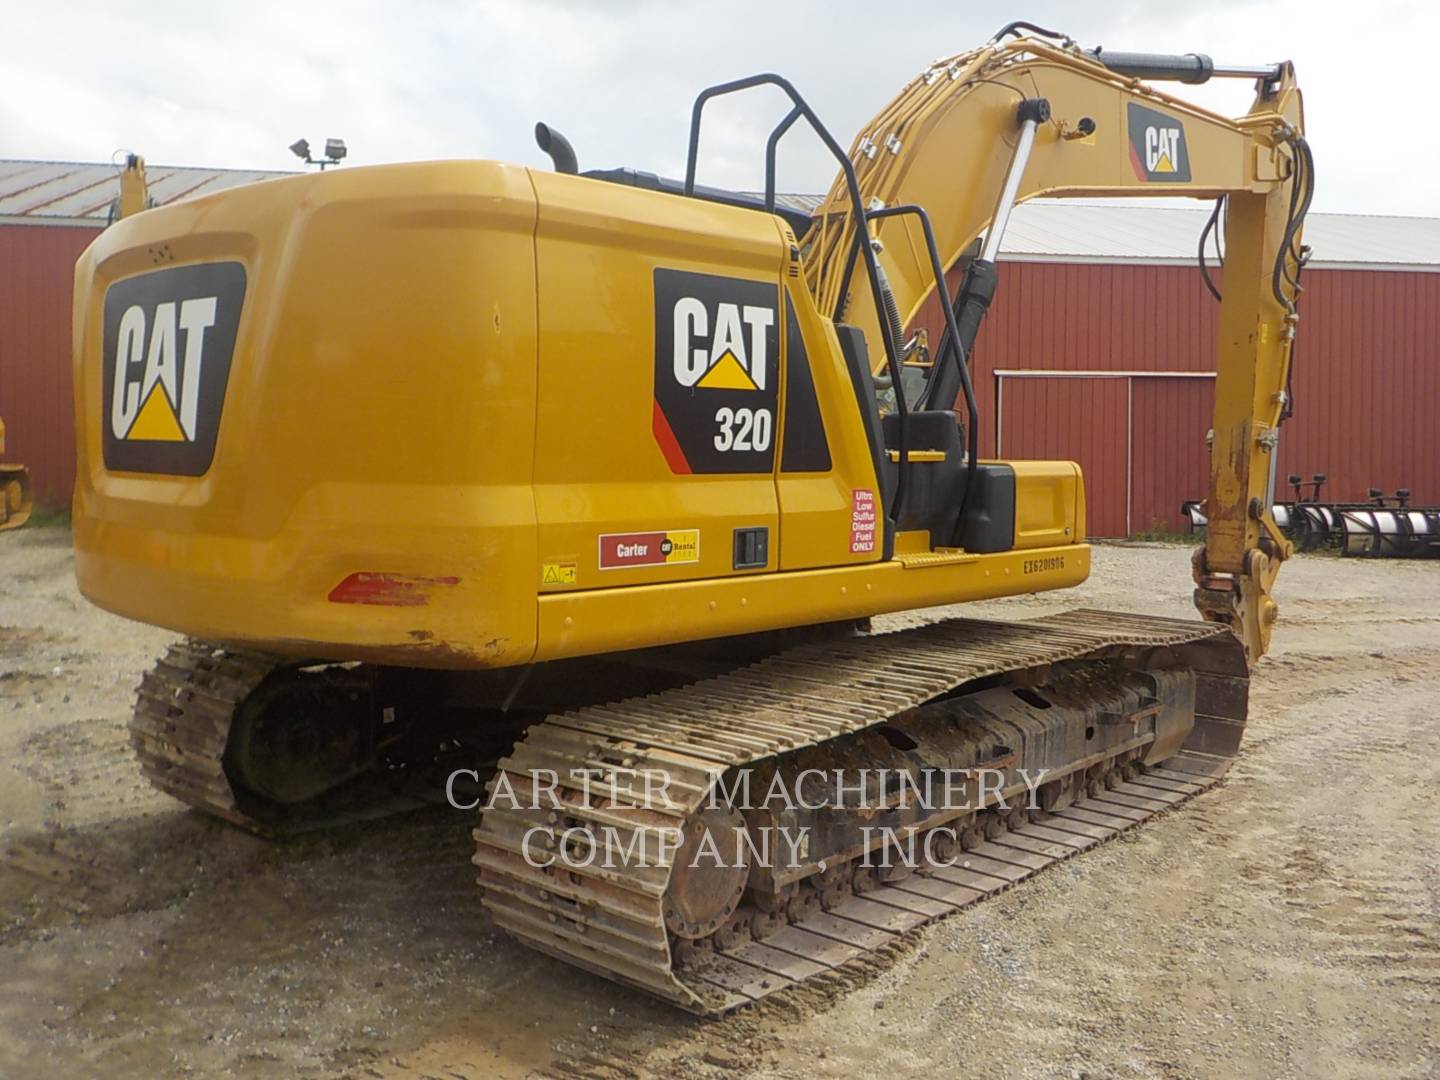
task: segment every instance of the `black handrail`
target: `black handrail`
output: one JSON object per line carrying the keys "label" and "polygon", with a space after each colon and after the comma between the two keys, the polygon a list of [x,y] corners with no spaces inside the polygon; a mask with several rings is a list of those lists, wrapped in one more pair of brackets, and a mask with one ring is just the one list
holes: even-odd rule
{"label": "black handrail", "polygon": [[[692,112],[684,193],[693,197],[698,157],[700,127],[704,106],[710,99],[763,85],[775,85],[790,98],[793,107],[791,111],[804,117],[839,164],[844,175],[857,227],[857,235],[868,235],[866,211],[853,164],[833,136],[789,81],[773,73],[763,73],[708,88],[697,96]],[[874,251],[866,243],[863,248],[872,297],[876,303],[882,340],[886,355],[886,362],[896,393],[900,466],[893,502],[892,521],[898,521],[906,492],[909,466],[907,435],[908,408],[903,398],[898,342],[894,341],[890,325],[881,308],[881,293],[878,262]],[[777,129],[782,136],[795,121],[788,116]],[[772,140],[777,143],[779,136],[772,133]]]}
{"label": "black handrail", "polygon": [[780,122],[771,133],[767,141],[766,154],[765,210],[774,214],[776,201],[776,152],[779,141],[802,115],[798,107],[794,107]]}
{"label": "black handrail", "polygon": [[[949,339],[955,343],[954,353],[967,406],[967,467],[966,484],[961,503],[959,521],[963,523],[973,487],[978,463],[978,407],[972,383],[968,360],[961,345],[953,306],[950,301],[938,247],[928,213],[919,205],[904,204],[868,212],[869,218],[874,219],[912,214],[920,219],[936,284],[937,293],[945,317]],[[896,382],[897,401],[903,394],[903,386]],[[853,254],[846,264],[853,267]]]}

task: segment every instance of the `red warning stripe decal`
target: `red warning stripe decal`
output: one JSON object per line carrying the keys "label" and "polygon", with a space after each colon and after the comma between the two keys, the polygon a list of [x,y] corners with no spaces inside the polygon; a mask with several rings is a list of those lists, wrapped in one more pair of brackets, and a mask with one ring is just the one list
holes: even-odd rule
{"label": "red warning stripe decal", "polygon": [[652,429],[654,437],[673,473],[681,475],[690,475],[692,470],[658,401],[653,404],[652,419]]}

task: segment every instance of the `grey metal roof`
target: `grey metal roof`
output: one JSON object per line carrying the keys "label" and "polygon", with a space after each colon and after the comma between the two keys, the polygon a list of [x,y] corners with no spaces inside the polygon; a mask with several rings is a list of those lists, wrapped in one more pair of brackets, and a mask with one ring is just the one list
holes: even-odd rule
{"label": "grey metal roof", "polygon": [[[1014,211],[1002,245],[1002,259],[1023,261],[1167,264],[1194,261],[1199,236],[1209,212],[1208,206],[1147,205],[1136,199],[1099,204],[1093,201],[1046,199],[1025,203]],[[118,168],[108,164],[0,160],[0,221],[46,224],[104,224],[111,200],[118,194]],[[1313,249],[1313,265],[1440,271],[1440,218],[1321,213],[1309,214],[1304,239]],[[288,172],[189,168],[146,163],[150,194],[158,205],[255,181],[294,174]],[[781,204],[807,212],[819,206],[821,195],[784,192],[776,197]]]}
{"label": "grey metal roof", "polygon": [[[0,160],[0,221],[16,221],[40,224],[105,224],[111,202],[119,193],[118,167],[110,164]],[[275,171],[230,170],[166,166],[147,162],[146,169],[149,195],[160,205],[191,195],[213,192],[246,183],[292,174]]]}

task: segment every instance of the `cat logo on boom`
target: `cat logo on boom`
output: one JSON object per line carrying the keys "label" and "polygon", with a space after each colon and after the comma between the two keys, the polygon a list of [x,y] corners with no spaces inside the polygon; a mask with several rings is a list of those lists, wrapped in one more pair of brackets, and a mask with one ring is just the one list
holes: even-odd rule
{"label": "cat logo on boom", "polygon": [[1130,158],[1137,179],[1148,182],[1188,182],[1192,179],[1184,127],[1180,120],[1137,103],[1127,102]]}
{"label": "cat logo on boom", "polygon": [[770,283],[659,268],[654,271],[655,319],[655,375],[652,429],[656,444],[673,473],[767,473],[773,469],[778,375],[778,286]]}
{"label": "cat logo on boom", "polygon": [[112,285],[106,293],[103,336],[102,437],[105,466],[112,470],[198,476],[206,472],[211,464],[245,288],[245,271],[240,263],[228,262],[178,267],[127,278]]}

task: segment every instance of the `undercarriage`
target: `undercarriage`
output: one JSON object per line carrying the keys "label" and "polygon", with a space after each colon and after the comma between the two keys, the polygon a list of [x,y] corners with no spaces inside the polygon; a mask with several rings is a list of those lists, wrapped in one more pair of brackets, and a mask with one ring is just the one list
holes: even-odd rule
{"label": "undercarriage", "polygon": [[858,637],[847,627],[578,661],[535,673],[431,673],[353,664],[307,664],[216,645],[178,644],[143,682],[131,731],[143,769],[161,790],[255,832],[276,835],[438,803],[485,804],[474,836],[483,902],[500,926],[537,949],[698,1012],[720,1012],[840,968],[929,922],[995,893],[1191,797],[1221,777],[1243,733],[1248,682],[1242,648],[1230,632],[1207,624],[1079,610],[1026,624],[954,619],[886,634]]}

